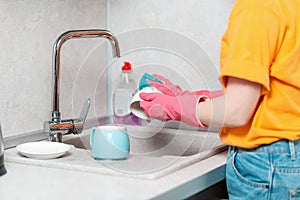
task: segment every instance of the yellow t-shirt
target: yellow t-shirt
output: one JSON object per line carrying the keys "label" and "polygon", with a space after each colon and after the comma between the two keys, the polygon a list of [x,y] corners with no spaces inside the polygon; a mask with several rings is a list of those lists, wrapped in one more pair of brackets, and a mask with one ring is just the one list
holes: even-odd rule
{"label": "yellow t-shirt", "polygon": [[220,79],[225,89],[228,76],[240,78],[259,83],[263,86],[260,100],[255,112],[248,124],[244,126],[235,128],[225,128],[220,129],[220,134],[222,141],[226,144],[248,148],[254,147],[264,144],[268,144],[281,139],[285,139],[294,140],[300,138],[300,0],[237,0],[234,6],[229,20],[228,27],[222,39],[221,48],[221,62]]}

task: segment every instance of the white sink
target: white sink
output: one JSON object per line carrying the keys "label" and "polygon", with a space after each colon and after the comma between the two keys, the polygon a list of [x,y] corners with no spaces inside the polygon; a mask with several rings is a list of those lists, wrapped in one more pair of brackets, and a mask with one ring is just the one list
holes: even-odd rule
{"label": "white sink", "polygon": [[[184,130],[165,128],[146,127],[140,126],[127,126],[130,142],[130,154],[138,156],[153,156],[157,157],[164,156],[189,156],[197,154],[203,152],[208,152],[216,150],[222,144],[219,138],[218,133],[193,131],[189,130]],[[89,137],[89,130],[78,137],[70,136],[67,139],[66,136],[63,142],[67,144],[71,144],[78,148],[90,150]]]}
{"label": "white sink", "polygon": [[5,157],[7,161],[30,164],[48,167],[62,168],[64,169],[115,175],[127,176],[139,178],[154,179],[168,174],[200,161],[205,162],[206,158],[226,150],[226,146],[220,141],[218,133],[214,132],[208,132],[200,131],[159,128],[136,126],[127,126],[130,142],[130,154],[128,158],[123,160],[96,160],[92,158],[90,150],[89,137],[91,129],[86,130],[79,136],[69,135],[63,137],[63,142],[74,146],[67,154],[60,158],[49,160],[36,160],[23,157],[17,152],[15,148],[7,150]]}

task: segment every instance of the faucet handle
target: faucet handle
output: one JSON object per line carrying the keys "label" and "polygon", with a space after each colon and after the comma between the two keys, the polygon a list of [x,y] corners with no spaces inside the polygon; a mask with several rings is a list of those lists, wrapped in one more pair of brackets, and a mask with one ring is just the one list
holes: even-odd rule
{"label": "faucet handle", "polygon": [[90,98],[86,98],[88,99],[84,102],[79,118],[79,120],[83,122],[81,123],[84,123],[86,119],[89,109],[91,102]]}
{"label": "faucet handle", "polygon": [[[52,141],[57,141],[61,142],[62,138],[61,139],[61,134],[65,134],[69,133],[78,134],[82,132],[83,130],[84,125],[89,109],[91,102],[90,98],[88,98],[83,105],[79,118],[75,119],[67,119],[61,120],[58,122],[52,122],[54,121],[46,122],[44,124],[44,129],[46,133],[49,133],[49,140]],[[53,133],[55,134],[50,134]]]}
{"label": "faucet handle", "polygon": [[64,126],[66,126],[67,127],[64,127],[68,129],[68,133],[78,134],[82,132],[83,131],[83,127],[88,113],[91,102],[90,98],[89,98],[84,102],[79,118],[75,119],[67,120],[62,120]]}

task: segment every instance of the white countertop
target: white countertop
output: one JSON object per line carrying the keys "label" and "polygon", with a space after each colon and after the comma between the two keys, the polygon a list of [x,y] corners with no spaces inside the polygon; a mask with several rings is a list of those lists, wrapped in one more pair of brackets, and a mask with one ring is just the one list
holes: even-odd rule
{"label": "white countertop", "polygon": [[75,171],[62,169],[58,169],[22,164],[18,164],[9,162],[5,162],[5,166],[8,171],[6,175],[0,177],[0,199],[3,200],[49,200],[63,200],[70,199],[74,200],[105,199],[172,199],[182,199],[192,195],[224,179],[225,175],[226,151],[202,161],[160,178],[152,180],[140,179],[114,175],[97,174],[89,172]]}

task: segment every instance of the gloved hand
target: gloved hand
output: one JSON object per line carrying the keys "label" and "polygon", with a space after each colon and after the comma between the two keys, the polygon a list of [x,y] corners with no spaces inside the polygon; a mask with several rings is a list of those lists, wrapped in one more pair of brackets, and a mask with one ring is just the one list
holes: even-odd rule
{"label": "gloved hand", "polygon": [[[156,82],[154,81],[148,80],[148,83],[153,87],[157,89],[165,94],[172,96],[187,95],[193,94],[197,96],[201,96],[203,94],[203,90],[191,92],[187,91],[183,91],[180,86],[174,84],[169,80],[166,78],[162,76],[157,74],[153,74],[152,76],[162,81],[163,83]],[[223,95],[223,91],[221,90],[218,90],[214,91],[209,91],[208,93],[208,97],[212,99],[213,98],[218,97]]]}
{"label": "gloved hand", "polygon": [[196,95],[192,93],[187,93],[183,95],[175,96],[171,96],[166,94],[152,93],[141,93],[140,96],[144,101],[140,101],[140,105],[148,116],[158,119],[162,121],[174,120],[181,121],[185,123],[193,126],[202,127],[207,127],[201,123],[199,119],[198,110],[198,102],[210,100],[210,92],[205,90],[202,91],[199,91]]}
{"label": "gloved hand", "polygon": [[171,81],[164,77],[160,75],[156,74],[152,74],[152,76],[156,78],[162,82],[162,83],[157,82],[149,80],[148,81],[149,85],[159,90],[165,94],[173,96],[180,95],[181,95],[185,92],[181,89],[181,87],[172,83]]}

